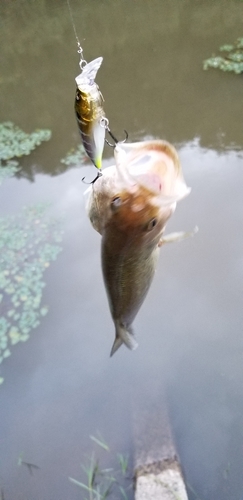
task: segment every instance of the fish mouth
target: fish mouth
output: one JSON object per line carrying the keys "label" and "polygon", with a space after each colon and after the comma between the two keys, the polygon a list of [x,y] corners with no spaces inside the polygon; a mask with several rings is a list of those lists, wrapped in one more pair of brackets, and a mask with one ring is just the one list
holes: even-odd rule
{"label": "fish mouth", "polygon": [[118,143],[115,148],[114,152],[118,176],[124,187],[133,193],[141,186],[146,187],[157,199],[158,205],[169,205],[176,202],[189,194],[191,190],[186,184],[183,177],[178,155],[174,147],[165,141],[157,140],[152,141],[147,141],[139,143]]}

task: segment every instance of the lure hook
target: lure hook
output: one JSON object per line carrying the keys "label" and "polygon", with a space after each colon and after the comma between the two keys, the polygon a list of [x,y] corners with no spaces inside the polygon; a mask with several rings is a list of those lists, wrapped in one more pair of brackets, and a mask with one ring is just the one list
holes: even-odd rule
{"label": "lure hook", "polygon": [[102,173],[100,172],[99,171],[96,177],[95,177],[93,181],[89,182],[87,182],[85,181],[85,177],[82,178],[82,182],[85,184],[90,185],[90,184],[94,184],[98,178],[102,176]]}
{"label": "lure hook", "polygon": [[109,127],[109,121],[106,117],[102,117],[100,121],[100,125],[105,128],[105,129],[111,137],[113,140],[115,144],[111,144],[106,138],[105,141],[110,147],[115,148],[116,144],[117,144],[120,142],[124,143],[125,142],[127,141],[128,137],[128,133],[124,128],[125,135],[125,139],[122,141],[118,141],[117,139],[111,131]]}
{"label": "lure hook", "polygon": [[108,133],[111,137],[114,140],[115,144],[111,144],[106,138],[105,141],[110,147],[116,148],[115,147],[118,142],[126,143],[125,142],[127,141],[128,137],[128,133],[124,128],[125,135],[125,139],[122,141],[118,141],[114,135],[111,131],[109,127],[107,125],[106,129]]}

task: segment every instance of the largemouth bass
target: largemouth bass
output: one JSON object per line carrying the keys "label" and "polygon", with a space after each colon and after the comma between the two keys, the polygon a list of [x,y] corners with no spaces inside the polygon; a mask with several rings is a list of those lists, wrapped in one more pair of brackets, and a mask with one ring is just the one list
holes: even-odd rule
{"label": "largemouth bass", "polygon": [[98,70],[102,64],[103,58],[99,57],[84,66],[80,75],[75,78],[77,86],[75,100],[75,111],[79,129],[84,147],[87,154],[97,169],[101,170],[102,166],[102,159],[105,137],[105,129],[104,122],[105,116],[103,108],[103,98],[98,86],[95,82],[95,78]]}
{"label": "largemouth bass", "polygon": [[157,140],[131,144],[118,144],[115,149],[115,165],[104,170],[102,175],[89,190],[90,194],[87,205],[88,214],[93,227],[102,235],[101,254],[103,276],[111,313],[115,327],[115,339],[111,352],[111,357],[123,343],[130,349],[134,350],[138,346],[132,328],[132,324],[148,292],[155,272],[160,246],[167,240],[163,238],[166,223],[175,210],[177,201],[189,194],[190,190],[185,183],[176,150],[167,142]]}

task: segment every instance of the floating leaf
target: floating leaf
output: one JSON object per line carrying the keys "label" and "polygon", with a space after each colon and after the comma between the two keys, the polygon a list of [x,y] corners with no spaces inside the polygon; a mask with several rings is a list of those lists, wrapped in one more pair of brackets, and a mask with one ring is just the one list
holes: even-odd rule
{"label": "floating leaf", "polygon": [[63,163],[68,166],[71,165],[76,165],[83,164],[87,159],[87,155],[82,145],[79,145],[75,151],[75,149],[71,149],[63,159],[61,159],[61,163]]}
{"label": "floating leaf", "polygon": [[28,340],[29,339],[29,335],[25,334],[27,335],[22,335],[20,338],[21,341],[24,342]]}
{"label": "floating leaf", "polygon": [[11,122],[5,122],[0,124],[0,160],[7,160],[11,159],[15,157],[20,157],[24,155],[28,155],[33,150],[44,141],[48,141],[51,137],[51,130],[37,130],[29,134],[22,131],[19,127],[15,125]]}
{"label": "floating leaf", "polygon": [[3,354],[3,358],[6,358],[10,356],[11,354],[10,350],[8,349],[6,349]]}
{"label": "floating leaf", "polygon": [[46,305],[44,308],[43,306],[40,310],[40,314],[43,316],[45,316],[46,315],[48,311],[48,307]]}
{"label": "floating leaf", "polygon": [[243,38],[238,38],[237,40],[236,47],[239,48],[243,48]]}
{"label": "floating leaf", "polygon": [[[0,184],[1,186],[2,182],[8,178],[9,178],[14,176],[16,172],[20,170],[19,164],[17,161],[9,160],[8,160],[4,162],[0,160]],[[1,156],[1,152],[0,150],[0,154]]]}
{"label": "floating leaf", "polygon": [[9,310],[7,314],[9,318],[10,317],[13,316],[15,312],[15,311],[16,310],[12,309],[10,310]]}
{"label": "floating leaf", "polygon": [[5,317],[1,317],[0,320],[0,336],[4,336],[7,332],[10,324]]}
{"label": "floating leaf", "polygon": [[0,343],[0,347],[2,351],[6,349],[7,345],[7,337],[1,337]]}
{"label": "floating leaf", "polygon": [[20,333],[17,327],[16,326],[12,326],[10,329],[8,334],[10,339],[11,344],[13,345],[17,344],[20,340]]}
{"label": "floating leaf", "polygon": [[41,318],[47,314],[48,306],[41,306],[43,290],[45,286],[44,275],[47,268],[57,257],[62,247],[56,244],[56,238],[58,234],[61,242],[62,230],[60,222],[48,217],[47,212],[48,204],[31,207],[25,208],[17,215],[0,218],[0,298],[2,314],[0,318],[0,363],[10,355],[11,347],[19,342],[27,341],[31,333],[40,323]]}
{"label": "floating leaf", "polygon": [[233,72],[239,74],[243,72],[243,38],[238,38],[234,45],[228,44],[221,46],[219,50],[222,52],[226,52],[226,56],[213,56],[203,62],[203,68],[206,70],[211,67],[212,68],[217,68],[223,71],[228,72]]}
{"label": "floating leaf", "polygon": [[233,50],[234,49],[234,45],[226,44],[222,46],[218,49],[221,51],[225,51],[229,52]]}

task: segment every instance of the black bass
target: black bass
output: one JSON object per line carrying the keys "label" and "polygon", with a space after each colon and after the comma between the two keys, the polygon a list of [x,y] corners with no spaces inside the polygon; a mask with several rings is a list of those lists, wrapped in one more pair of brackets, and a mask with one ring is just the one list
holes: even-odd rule
{"label": "black bass", "polygon": [[112,356],[123,343],[132,350],[138,346],[132,329],[132,324],[144,300],[149,289],[155,272],[160,246],[167,241],[176,240],[176,234],[172,238],[163,236],[166,223],[175,210],[177,201],[189,194],[190,190],[185,183],[177,153],[173,146],[164,141],[155,140],[131,144],[118,144],[115,148],[115,155],[116,165],[109,167],[103,171],[103,175],[89,189],[90,194],[87,205],[88,215],[93,226],[102,236],[102,271],[111,313],[115,327],[115,339],[111,352]]}
{"label": "black bass", "polygon": [[105,116],[102,104],[103,102],[103,98],[98,86],[94,81],[98,70],[102,64],[103,58],[100,57],[83,66],[81,74],[75,79],[77,85],[75,101],[75,111],[80,132],[85,151],[97,169],[101,170],[102,166],[102,156],[105,138]]}

